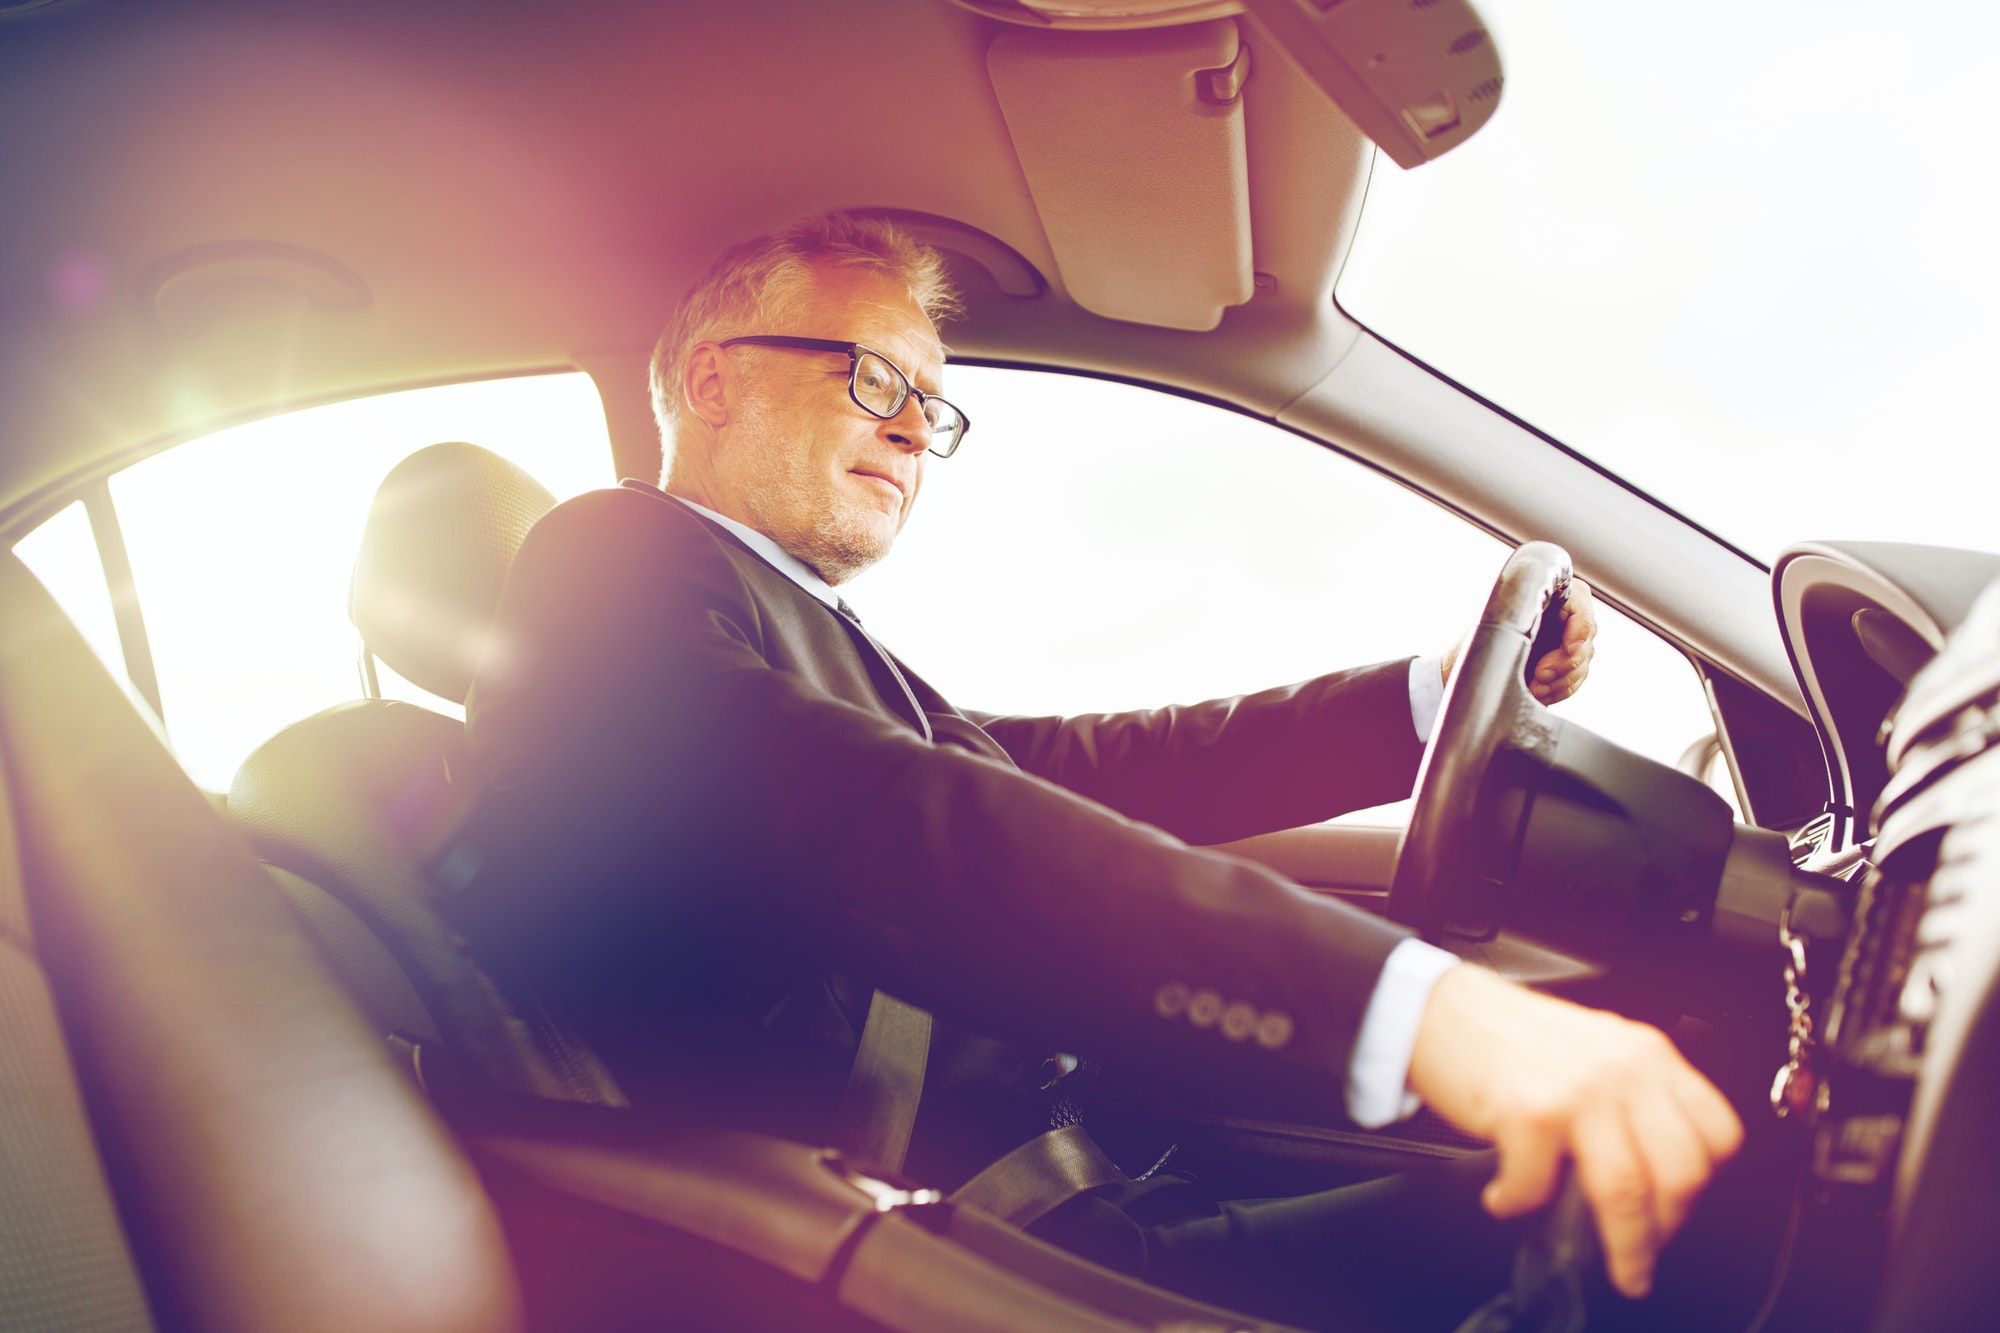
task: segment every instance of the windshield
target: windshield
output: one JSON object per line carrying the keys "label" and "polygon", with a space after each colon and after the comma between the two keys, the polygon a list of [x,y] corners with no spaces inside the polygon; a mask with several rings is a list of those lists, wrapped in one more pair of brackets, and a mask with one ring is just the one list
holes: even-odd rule
{"label": "windshield", "polygon": [[2000,453],[1988,439],[1991,369],[2000,353],[2000,168],[1995,168],[1988,104],[2000,74],[2000,8],[1962,2],[1920,7],[1740,0],[1608,5],[1587,0],[1481,0],[1508,70],[1504,103],[1486,128],[1444,159],[1407,173],[1378,155],[1356,246],[1336,292],[1342,307],[1381,336],[1619,474],[1766,563],[1797,539],[1850,538],[1999,549]]}

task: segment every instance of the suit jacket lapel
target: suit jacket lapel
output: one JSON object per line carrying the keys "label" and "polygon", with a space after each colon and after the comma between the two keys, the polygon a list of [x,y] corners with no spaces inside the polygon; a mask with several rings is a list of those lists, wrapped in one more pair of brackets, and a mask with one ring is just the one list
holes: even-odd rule
{"label": "suit jacket lapel", "polygon": [[827,608],[828,612],[840,620],[871,663],[871,674],[877,674],[876,667],[886,669],[888,677],[893,680],[893,688],[879,691],[890,705],[910,719],[928,742],[935,739],[928,715],[899,664],[867,631],[851,612]]}
{"label": "suit jacket lapel", "polygon": [[[731,532],[659,488],[631,478],[620,484],[673,505],[700,521],[704,529],[722,541],[760,601],[772,612],[785,607],[790,614],[775,615],[774,623],[783,633],[789,624],[794,635],[803,630],[794,616],[825,616],[839,625],[852,645],[880,704],[927,739],[935,740],[930,714],[939,711],[956,714],[931,688],[922,684],[923,693],[936,702],[927,708],[913,683],[921,685],[855,620],[818,599]],[[998,745],[987,738],[985,752],[1001,754]]]}

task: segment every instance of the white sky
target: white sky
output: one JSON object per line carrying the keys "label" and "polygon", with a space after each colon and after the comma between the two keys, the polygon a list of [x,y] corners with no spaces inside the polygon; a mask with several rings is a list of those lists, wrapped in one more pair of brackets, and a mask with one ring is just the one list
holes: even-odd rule
{"label": "white sky", "polygon": [[1991,140],[1993,88],[2000,85],[2000,8],[1962,0],[1919,6],[1778,0],[1682,0],[1653,4],[1596,0],[1478,0],[1499,41],[1508,86],[1496,117],[1461,149],[1410,173],[1379,161],[1340,301],[1379,333],[1654,493],[1766,561],[1794,539],[1849,537],[2000,549],[2000,451],[1994,448],[1987,391],[2000,350],[2000,174]]}

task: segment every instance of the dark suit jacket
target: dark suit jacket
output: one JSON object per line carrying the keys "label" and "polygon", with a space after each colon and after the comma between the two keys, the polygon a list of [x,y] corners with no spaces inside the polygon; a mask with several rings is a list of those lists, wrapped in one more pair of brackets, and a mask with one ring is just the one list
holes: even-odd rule
{"label": "dark suit jacket", "polygon": [[[492,789],[479,846],[485,865],[461,899],[466,927],[511,958],[595,1042],[638,1101],[672,1092],[780,1132],[821,1137],[874,986],[933,1011],[942,1022],[1035,1048],[1109,1056],[1125,1069],[1191,1089],[1231,1089],[1326,1116],[1338,1112],[1353,1037],[1384,957],[1406,932],[1242,860],[1193,846],[1299,825],[1409,794],[1420,755],[1407,704],[1407,661],[1356,670],[1239,698],[1145,712],[1066,718],[996,717],[959,711],[880,647],[719,527],[651,488],[632,483],[560,505],[529,534],[503,593],[492,648],[469,705],[470,742]],[[931,1090],[950,1081],[934,1062]]]}

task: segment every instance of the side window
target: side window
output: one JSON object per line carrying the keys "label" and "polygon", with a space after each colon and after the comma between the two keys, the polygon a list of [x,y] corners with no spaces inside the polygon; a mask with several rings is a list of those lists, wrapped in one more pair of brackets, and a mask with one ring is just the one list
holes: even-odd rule
{"label": "side window", "polygon": [[[1442,508],[1358,463],[1257,419],[1164,393],[1086,377],[957,366],[948,391],[978,425],[954,458],[929,461],[923,495],[893,557],[855,583],[851,599],[888,644],[956,702],[994,712],[1069,713],[1149,707],[1242,693],[1360,663],[1446,652],[1474,623],[1509,548]],[[1695,671],[1676,649],[1607,606],[1591,680],[1562,712],[1612,741],[1668,764],[1713,727]],[[1372,823],[1402,818],[1397,806],[1362,815]]]}
{"label": "side window", "polygon": [[[613,465],[601,402],[587,375],[566,374],[415,390],[299,411],[204,436],[140,462],[111,478],[110,491],[129,555],[158,680],[166,729],[185,769],[206,789],[226,790],[241,759],[277,730],[321,708],[359,695],[358,637],[347,617],[347,586],[369,504],[380,479],[409,452],[441,440],[469,440],[510,458],[561,498],[613,483]],[[54,574],[54,551],[78,548],[69,510],[22,541],[19,550],[120,675],[124,674],[115,639],[99,643],[109,610],[91,609],[103,595],[104,575]],[[383,672],[382,691],[445,712],[463,711]]]}

